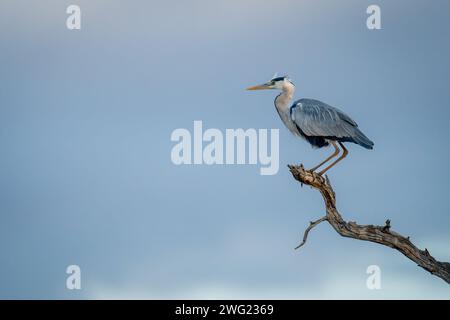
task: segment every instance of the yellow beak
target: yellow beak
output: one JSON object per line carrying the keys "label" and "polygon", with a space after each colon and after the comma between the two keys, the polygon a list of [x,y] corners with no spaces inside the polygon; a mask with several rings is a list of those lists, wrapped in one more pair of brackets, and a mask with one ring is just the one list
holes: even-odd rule
{"label": "yellow beak", "polygon": [[260,90],[271,89],[271,87],[267,84],[261,84],[263,85],[258,85],[246,88],[246,90]]}

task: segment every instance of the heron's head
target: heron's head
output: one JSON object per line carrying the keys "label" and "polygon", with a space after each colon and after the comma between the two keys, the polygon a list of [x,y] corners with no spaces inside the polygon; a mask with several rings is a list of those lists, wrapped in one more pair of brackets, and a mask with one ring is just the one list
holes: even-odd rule
{"label": "heron's head", "polygon": [[272,79],[265,83],[247,88],[246,90],[261,90],[272,89],[285,90],[288,88],[292,88],[295,86],[294,85],[290,79],[286,76],[279,77],[275,76]]}

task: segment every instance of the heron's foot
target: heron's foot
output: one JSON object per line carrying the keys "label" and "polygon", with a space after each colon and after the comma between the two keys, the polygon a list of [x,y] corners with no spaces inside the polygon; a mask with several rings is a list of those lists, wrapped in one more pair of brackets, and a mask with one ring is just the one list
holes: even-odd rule
{"label": "heron's foot", "polygon": [[327,170],[323,170],[319,172],[316,172],[316,171],[319,167],[320,166],[316,166],[308,170],[305,170],[311,172],[312,174],[316,174],[320,176],[322,176],[326,171]]}
{"label": "heron's foot", "polygon": [[301,165],[288,165],[288,166],[291,170],[295,168],[295,169],[311,173],[313,176],[316,175],[322,176],[327,170],[328,169],[325,169],[319,172],[316,172],[316,170],[321,166],[316,166],[310,169],[308,169],[304,168],[303,164],[299,164]]}
{"label": "heron's foot", "polygon": [[314,172],[321,166],[316,166],[312,168],[306,171]]}

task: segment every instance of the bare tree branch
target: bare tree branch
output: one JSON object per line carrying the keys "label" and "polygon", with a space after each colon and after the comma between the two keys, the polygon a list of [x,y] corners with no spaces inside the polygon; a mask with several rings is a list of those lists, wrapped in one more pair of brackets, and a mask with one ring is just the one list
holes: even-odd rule
{"label": "bare tree branch", "polygon": [[294,178],[302,184],[308,185],[318,190],[323,197],[326,209],[326,216],[314,222],[305,230],[303,241],[297,248],[301,247],[306,242],[309,231],[318,224],[326,220],[341,236],[361,240],[368,241],[384,245],[392,248],[400,252],[413,261],[419,266],[440,278],[450,284],[450,263],[438,261],[430,255],[427,249],[421,250],[410,241],[409,237],[405,237],[391,230],[391,221],[387,220],[384,226],[368,225],[360,225],[355,222],[346,222],[341,216],[336,207],[336,201],[335,194],[327,177],[323,177],[313,172],[305,170],[302,166],[288,165],[289,168]]}
{"label": "bare tree branch", "polygon": [[327,217],[325,216],[315,221],[311,221],[309,227],[305,230],[302,242],[294,249],[298,249],[301,247],[306,243],[309,232],[309,231],[317,225],[326,220],[327,220]]}

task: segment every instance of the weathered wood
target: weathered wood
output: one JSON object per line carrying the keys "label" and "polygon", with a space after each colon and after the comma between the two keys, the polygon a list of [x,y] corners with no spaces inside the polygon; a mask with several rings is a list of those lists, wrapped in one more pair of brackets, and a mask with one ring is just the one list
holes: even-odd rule
{"label": "weathered wood", "polygon": [[339,213],[336,207],[336,202],[335,193],[327,177],[323,177],[316,173],[304,169],[302,165],[288,165],[289,168],[294,178],[302,184],[308,185],[318,190],[323,197],[326,209],[326,216],[314,222],[311,222],[309,227],[305,231],[302,243],[297,248],[303,246],[306,242],[309,231],[323,221],[328,221],[330,224],[341,236],[361,240],[373,242],[381,244],[390,247],[399,251],[419,266],[442,279],[450,284],[450,263],[438,261],[430,255],[427,249],[421,250],[410,241],[409,237],[405,237],[391,230],[391,221],[387,220],[385,226],[367,225],[360,225],[355,222],[346,222]]}

